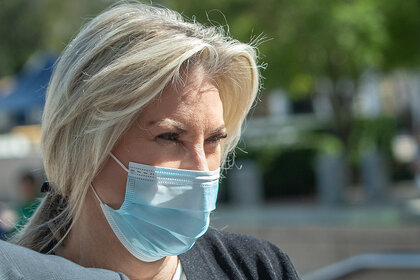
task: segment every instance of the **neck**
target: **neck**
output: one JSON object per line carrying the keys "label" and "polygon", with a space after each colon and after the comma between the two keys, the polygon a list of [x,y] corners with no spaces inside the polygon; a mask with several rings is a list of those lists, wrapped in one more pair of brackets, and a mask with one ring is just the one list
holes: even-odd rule
{"label": "neck", "polygon": [[102,268],[123,273],[131,279],[141,279],[166,280],[171,279],[175,273],[179,259],[177,256],[171,256],[152,262],[144,262],[131,255],[119,241],[108,224],[98,204],[93,196],[92,191],[89,191],[80,217],[75,223],[63,245],[56,250],[56,254],[72,261],[86,267],[91,267]]}

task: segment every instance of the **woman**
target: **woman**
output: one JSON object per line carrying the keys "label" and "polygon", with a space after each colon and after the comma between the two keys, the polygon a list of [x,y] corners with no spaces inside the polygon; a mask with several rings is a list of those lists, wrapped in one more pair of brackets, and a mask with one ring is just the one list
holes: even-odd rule
{"label": "woman", "polygon": [[29,223],[17,239],[17,243],[40,252],[59,255],[83,266],[103,268],[124,273],[131,279],[234,279],[248,278],[275,279],[298,279],[297,275],[287,256],[267,242],[248,237],[208,229],[210,212],[215,208],[220,170],[240,137],[242,123],[256,96],[259,86],[259,77],[254,48],[226,37],[220,29],[187,22],[177,13],[166,9],[137,4],[122,4],[114,7],[92,20],[68,46],[60,58],[48,90],[42,125],[42,147],[45,169],[50,185],[47,195]]}

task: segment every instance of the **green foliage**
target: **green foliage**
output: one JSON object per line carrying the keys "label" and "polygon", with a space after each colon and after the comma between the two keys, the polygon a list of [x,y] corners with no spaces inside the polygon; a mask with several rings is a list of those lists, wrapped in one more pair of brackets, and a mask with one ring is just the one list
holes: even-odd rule
{"label": "green foliage", "polygon": [[7,75],[12,75],[19,71],[23,65],[34,53],[47,51],[55,53],[61,52],[69,41],[78,31],[86,19],[94,16],[109,4],[103,1],[97,0],[84,1],[82,0],[62,1],[50,0],[15,0],[11,1],[7,0],[1,0],[0,5],[0,77]]}
{"label": "green foliage", "polygon": [[384,50],[384,58],[385,56],[384,65],[385,69],[390,70],[400,67],[419,67],[420,63],[420,55],[419,51],[420,47],[420,2],[415,0],[407,0],[403,1],[395,0],[389,0],[381,2],[385,6],[384,11],[385,18],[387,19],[385,23],[390,39]]}
{"label": "green foliage", "polygon": [[315,193],[315,184],[314,159],[317,152],[313,149],[289,149],[279,154],[265,169],[265,175],[264,179],[265,193],[266,197],[294,196],[301,195],[305,195]]}
{"label": "green foliage", "polygon": [[350,136],[350,158],[352,162],[356,163],[360,161],[363,155],[367,152],[374,150],[380,151],[381,153],[391,157],[391,142],[397,131],[397,124],[395,118],[385,117],[382,117],[374,119],[353,119],[353,128],[352,133]]}
{"label": "green foliage", "polygon": [[[342,155],[346,152],[344,143],[336,136],[326,131],[308,131],[302,132],[295,142],[288,145],[286,144],[274,143],[256,147],[252,146],[247,147],[247,152],[238,151],[237,155],[237,159],[250,159],[255,161],[258,165],[263,173],[265,194],[267,198],[286,196],[296,196],[306,194],[310,194],[315,192],[315,157],[319,154]],[[352,133],[349,138],[350,142],[348,153],[351,166],[355,167],[359,166],[363,156],[372,151],[378,151],[387,158],[391,158],[391,141],[396,134],[397,126],[395,119],[388,117],[382,117],[374,119],[356,119],[352,120]],[[392,177],[398,179],[407,178],[407,167],[401,166],[393,162]]]}
{"label": "green foliage", "polygon": [[9,74],[13,74],[18,71],[32,53],[38,49],[42,49],[43,47],[41,36],[41,31],[42,19],[39,7],[35,2],[31,1],[30,2],[21,0],[11,1],[0,1],[0,18],[1,22],[0,27],[0,77]]}
{"label": "green foliage", "polygon": [[[180,12],[188,17],[208,24],[223,25],[235,38],[248,43],[263,33],[267,40],[259,47],[262,61],[268,62],[268,69],[263,73],[266,78],[265,84],[267,88],[282,87],[290,90],[293,97],[302,97],[313,91],[314,82],[318,77],[325,76],[336,78],[345,76],[356,78],[367,68],[372,67],[389,70],[402,66],[415,67],[420,63],[420,13],[419,2],[415,0],[391,0],[387,1],[375,0],[325,0],[321,1],[305,0],[288,1],[284,0],[210,0],[206,1],[186,0],[156,1]],[[88,1],[80,0],[67,1],[47,0],[2,0],[0,12],[0,63],[0,76],[15,73],[32,53],[45,50],[60,52],[76,33],[84,22],[115,1],[93,0]]]}
{"label": "green foliage", "polygon": [[[286,88],[294,101],[304,99],[313,92],[318,78],[327,76],[334,83],[344,77],[356,82],[360,75],[368,68],[374,68],[380,71],[389,71],[401,67],[418,67],[420,63],[420,2],[416,0],[324,0],[320,1],[308,0],[209,0],[205,1],[189,0],[161,0],[164,5],[180,12],[189,18],[210,25],[221,25],[235,38],[244,42],[261,41],[259,48],[261,62],[268,62],[268,68],[261,73],[265,76],[265,88]],[[389,153],[389,140],[395,132],[395,121],[390,119],[352,121],[346,108],[350,102],[335,98],[342,93],[334,92],[331,96],[335,117],[342,130],[343,137],[325,133],[306,133],[295,147],[268,146],[258,151],[251,149],[247,155],[239,153],[238,157],[248,157],[256,160],[264,170],[267,194],[277,194],[283,191],[289,194],[310,191],[313,185],[313,175],[306,177],[301,174],[314,174],[310,170],[314,154],[320,151],[331,154],[343,153],[348,147],[353,162],[357,162],[365,150],[378,149]],[[94,0],[75,0],[69,1],[47,0],[0,0],[0,76],[15,74],[33,53],[44,51],[60,52],[85,22],[116,1]]]}
{"label": "green foliage", "polygon": [[[247,149],[246,154],[242,151],[238,151],[236,160],[247,159],[255,161],[258,165],[263,174],[264,192],[266,198],[276,198],[286,196],[296,196],[315,193],[315,183],[314,160],[317,153],[316,147],[303,146],[285,147],[277,145],[278,146],[266,146],[260,149]],[[228,182],[224,181],[222,184],[228,188]],[[230,177],[229,170],[226,177]],[[226,194],[223,199],[227,199]]]}
{"label": "green foliage", "polygon": [[290,90],[291,99],[295,101],[304,100],[308,98],[308,94],[312,92],[314,92],[313,91],[315,87],[315,81],[312,75],[306,74],[301,73],[294,76],[291,81],[289,90]]}
{"label": "green foliage", "polygon": [[313,143],[315,144],[316,150],[320,153],[330,155],[339,155],[343,153],[344,147],[343,143],[336,137],[332,135],[328,134],[324,133],[326,134],[319,134],[313,135]]}
{"label": "green foliage", "polygon": [[189,17],[195,16],[200,22],[215,22],[226,25],[225,17],[230,26],[230,33],[237,39],[247,42],[260,33],[271,39],[260,46],[261,58],[268,63],[268,69],[264,72],[266,88],[281,87],[288,89],[293,96],[300,96],[305,92],[310,93],[314,88],[304,80],[303,85],[299,85],[302,76],[310,77],[314,80],[325,75],[336,80],[341,77],[357,79],[366,68],[386,69],[403,66],[418,66],[420,55],[418,51],[420,47],[420,3],[415,0],[398,1],[364,0],[327,0],[319,1],[307,0],[281,1],[273,0],[256,1],[240,0],[212,0],[208,1],[182,0],[169,0],[166,5],[182,12]]}

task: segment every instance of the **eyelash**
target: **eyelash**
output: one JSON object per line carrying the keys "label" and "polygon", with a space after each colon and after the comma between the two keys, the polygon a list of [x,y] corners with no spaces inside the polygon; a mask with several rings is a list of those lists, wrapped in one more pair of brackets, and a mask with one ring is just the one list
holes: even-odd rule
{"label": "eyelash", "polygon": [[227,134],[226,133],[224,134],[218,134],[214,135],[205,141],[211,142],[209,143],[214,143],[218,142],[223,139],[227,138]]}
{"label": "eyelash", "polygon": [[178,142],[178,141],[179,134],[178,133],[174,133],[170,132],[171,133],[164,133],[157,136],[157,138],[168,141],[173,141]]}
{"label": "eyelash", "polygon": [[[165,133],[161,134],[156,137],[157,138],[167,141],[172,141],[177,143],[179,142],[178,137],[179,139],[179,134],[170,132],[171,133]],[[207,138],[206,142],[213,143],[219,142],[221,140],[227,138],[227,134],[218,134],[211,136],[208,140]]]}

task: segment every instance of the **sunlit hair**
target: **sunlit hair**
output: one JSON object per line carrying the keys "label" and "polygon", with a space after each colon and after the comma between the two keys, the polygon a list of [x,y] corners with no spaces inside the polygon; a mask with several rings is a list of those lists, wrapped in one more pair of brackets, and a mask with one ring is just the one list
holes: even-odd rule
{"label": "sunlit hair", "polygon": [[16,243],[41,252],[49,252],[63,240],[78,217],[89,186],[104,164],[117,141],[133,122],[140,111],[170,83],[182,82],[183,73],[199,65],[218,87],[223,105],[225,123],[228,136],[222,147],[222,167],[226,162],[227,156],[234,149],[240,137],[242,124],[255,99],[259,86],[259,75],[256,63],[256,54],[253,47],[230,38],[218,27],[206,27],[195,22],[186,22],[179,13],[167,9],[138,4],[120,4],[101,14],[88,23],[67,47],[59,60],[48,89],[42,124],[42,150],[46,175],[52,186],[52,190],[46,196],[27,226],[15,238]]}

